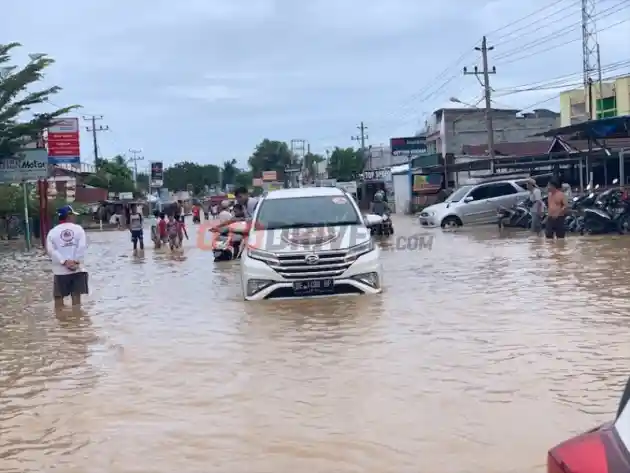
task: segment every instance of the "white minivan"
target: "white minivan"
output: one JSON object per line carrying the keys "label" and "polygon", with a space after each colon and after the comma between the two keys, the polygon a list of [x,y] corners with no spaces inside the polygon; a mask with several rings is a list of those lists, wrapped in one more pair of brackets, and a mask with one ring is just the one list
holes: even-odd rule
{"label": "white minivan", "polygon": [[311,297],[352,294],[377,294],[382,292],[382,269],[379,247],[372,241],[369,226],[380,223],[381,217],[373,215],[363,216],[354,200],[344,191],[338,188],[318,187],[273,190],[259,201],[251,225],[246,246],[241,257],[241,279],[244,300],[251,301],[269,299]]}

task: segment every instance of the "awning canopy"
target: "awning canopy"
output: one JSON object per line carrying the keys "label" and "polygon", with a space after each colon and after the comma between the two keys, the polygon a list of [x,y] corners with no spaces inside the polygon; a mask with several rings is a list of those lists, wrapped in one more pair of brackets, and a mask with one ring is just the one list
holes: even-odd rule
{"label": "awning canopy", "polygon": [[562,136],[569,140],[592,140],[612,138],[624,138],[630,136],[630,115],[586,121],[578,124],[553,129],[531,136],[557,137]]}

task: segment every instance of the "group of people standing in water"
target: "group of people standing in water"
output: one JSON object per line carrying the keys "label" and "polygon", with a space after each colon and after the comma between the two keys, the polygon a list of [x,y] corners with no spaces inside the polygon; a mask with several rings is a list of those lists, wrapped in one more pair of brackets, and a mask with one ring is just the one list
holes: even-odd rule
{"label": "group of people standing in water", "polygon": [[[149,218],[151,239],[156,250],[167,246],[172,251],[181,249],[184,239],[188,240],[189,238],[185,223],[183,207],[179,204],[177,212],[169,216],[164,212],[155,211]],[[222,202],[216,212],[212,212],[212,218],[218,218],[217,230],[221,227],[236,221],[251,218],[257,203],[256,199],[250,197],[247,188],[238,188],[235,193],[235,201],[234,206],[228,199]],[[144,251],[144,217],[136,206],[131,207],[129,217],[129,228],[134,254]],[[200,223],[201,208],[196,205],[193,209],[193,223]]]}

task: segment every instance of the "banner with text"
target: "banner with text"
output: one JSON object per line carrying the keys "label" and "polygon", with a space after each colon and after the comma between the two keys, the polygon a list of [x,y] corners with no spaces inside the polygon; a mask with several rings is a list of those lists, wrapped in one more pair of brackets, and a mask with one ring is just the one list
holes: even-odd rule
{"label": "banner with text", "polygon": [[0,158],[0,184],[16,183],[23,181],[36,181],[40,179],[46,179],[48,176],[48,158],[46,149],[28,149],[22,151],[15,156],[10,158]]}
{"label": "banner with text", "polygon": [[163,172],[163,162],[152,161],[151,163],[150,186],[153,188],[159,188],[163,186],[164,173]]}
{"label": "banner with text", "polygon": [[48,130],[47,138],[48,156],[48,160],[49,164],[80,164],[79,118],[62,118],[55,121],[53,125]]}
{"label": "banner with text", "polygon": [[402,138],[390,138],[390,145],[392,156],[407,156],[410,158],[427,153],[426,139],[423,137],[404,137]]}

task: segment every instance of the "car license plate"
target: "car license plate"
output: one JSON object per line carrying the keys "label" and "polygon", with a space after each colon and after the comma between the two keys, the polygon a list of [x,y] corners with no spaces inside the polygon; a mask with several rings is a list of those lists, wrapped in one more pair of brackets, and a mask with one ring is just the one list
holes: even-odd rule
{"label": "car license plate", "polygon": [[297,296],[306,295],[313,295],[330,294],[334,292],[334,281],[331,279],[322,279],[318,280],[314,280],[294,282],[293,287],[294,291]]}

